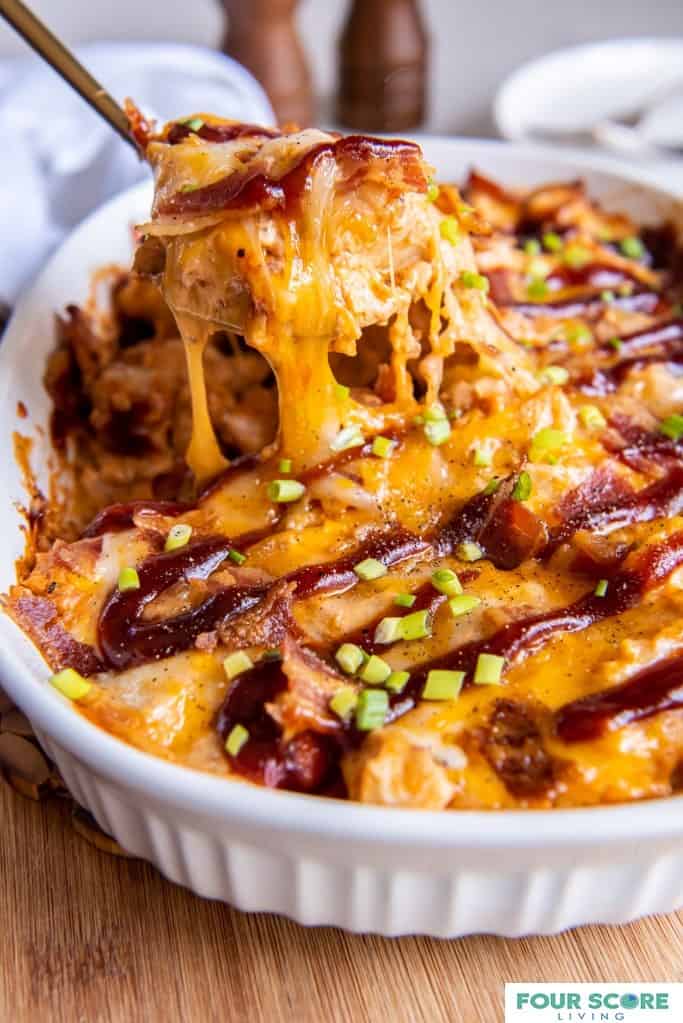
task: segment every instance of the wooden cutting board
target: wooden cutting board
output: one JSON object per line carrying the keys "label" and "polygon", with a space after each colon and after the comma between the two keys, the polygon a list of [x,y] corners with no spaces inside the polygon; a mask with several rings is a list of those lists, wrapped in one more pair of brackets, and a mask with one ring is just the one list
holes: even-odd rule
{"label": "wooden cutting board", "polygon": [[0,845],[0,908],[3,932],[0,947],[0,1022],[15,1023],[239,1023],[322,1023],[326,1021],[397,1023],[420,1021],[458,1023],[503,1023],[503,981],[683,981],[683,914],[650,919],[622,928],[584,928],[552,938],[505,940],[483,936],[446,942],[423,938],[387,939],[353,936],[328,928],[306,929],[274,916],[240,914],[221,904],[206,902],[171,884],[143,862],[115,858],[89,845],[71,828],[66,800],[32,803],[0,782],[0,811],[4,825]]}

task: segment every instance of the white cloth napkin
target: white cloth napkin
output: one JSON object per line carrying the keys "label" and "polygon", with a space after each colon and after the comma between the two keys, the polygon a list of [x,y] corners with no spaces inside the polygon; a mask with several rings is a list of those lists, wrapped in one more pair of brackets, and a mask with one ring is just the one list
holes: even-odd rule
{"label": "white cloth napkin", "polygon": [[[99,204],[149,173],[136,156],[53,70],[36,59],[0,61],[0,137],[5,141],[0,206],[2,241],[0,248],[0,298],[12,303],[62,237]],[[209,50],[173,44],[128,44],[104,43],[80,47],[76,52],[84,64],[119,102],[130,95],[145,113],[162,121],[207,110],[247,122],[274,125],[274,113],[261,87],[249,73],[232,59]]]}

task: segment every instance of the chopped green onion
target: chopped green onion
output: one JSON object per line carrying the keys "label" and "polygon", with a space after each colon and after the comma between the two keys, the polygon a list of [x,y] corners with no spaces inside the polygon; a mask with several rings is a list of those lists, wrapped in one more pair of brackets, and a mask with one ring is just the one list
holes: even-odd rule
{"label": "chopped green onion", "polygon": [[452,614],[457,617],[468,613],[481,604],[481,599],[473,595],[462,593],[451,598],[448,603]]}
{"label": "chopped green onion", "polygon": [[236,724],[231,730],[225,742],[225,748],[228,754],[233,757],[237,757],[241,749],[249,739],[249,732],[242,724]]}
{"label": "chopped green onion", "polygon": [[489,289],[489,282],[487,277],[474,271],[465,270],[460,273],[460,283],[467,288],[481,291],[486,294]]}
{"label": "chopped green onion", "polygon": [[410,673],[404,670],[402,671],[392,671],[384,683],[384,687],[391,692],[395,694],[401,693],[405,687],[410,677]]}
{"label": "chopped green onion", "polygon": [[502,481],[500,477],[493,477],[486,485],[483,489],[482,493],[489,496],[497,492],[500,487]]}
{"label": "chopped green onion", "polygon": [[466,562],[474,562],[483,558],[484,554],[483,550],[477,543],[469,541],[465,541],[457,545],[455,553],[458,558]]}
{"label": "chopped green onion", "polygon": [[523,470],[518,476],[511,494],[512,499],[518,501],[526,501],[531,495],[533,486],[531,477],[527,470]]}
{"label": "chopped green onion", "polygon": [[334,387],[335,395],[341,399],[345,399],[349,397],[350,392],[350,388],[347,386],[339,383],[335,383]]}
{"label": "chopped green onion", "polygon": [[439,422],[447,419],[446,412],[441,403],[437,402],[427,407],[424,411],[424,420],[427,422]]}
{"label": "chopped green onion", "polygon": [[279,479],[271,481],[268,486],[267,493],[270,500],[277,503],[290,503],[299,499],[305,492],[305,485],[297,480]]}
{"label": "chopped green onion", "polygon": [[195,132],[201,129],[204,124],[204,119],[197,117],[193,117],[183,122],[181,122],[191,130]]}
{"label": "chopped green onion", "polygon": [[118,578],[118,589],[121,591],[140,589],[140,581],[138,573],[136,569],[132,567],[125,567],[120,570]]}
{"label": "chopped green onion", "polygon": [[623,239],[620,243],[620,249],[622,254],[629,259],[641,260],[645,252],[645,248],[640,238],[634,236]]}
{"label": "chopped green onion", "polygon": [[594,592],[595,596],[602,598],[606,595],[608,588],[608,579],[600,579],[596,585]]}
{"label": "chopped green onion", "polygon": [[529,281],[526,291],[529,298],[533,300],[542,300],[547,296],[549,289],[546,281],[542,278],[536,277]]}
{"label": "chopped green onion", "polygon": [[360,429],[356,424],[342,429],[332,441],[329,446],[333,451],[338,452],[364,444],[364,438]]}
{"label": "chopped green onion", "polygon": [[683,435],[683,415],[677,414],[673,414],[663,420],[659,425],[659,431],[666,436],[677,442]]}
{"label": "chopped green onion", "polygon": [[473,457],[473,464],[477,467],[489,467],[492,463],[492,453],[481,447],[474,448]]}
{"label": "chopped green onion", "polygon": [[449,569],[443,568],[437,570],[432,573],[431,580],[432,584],[436,590],[450,597],[454,596],[463,592],[461,583],[456,573]]}
{"label": "chopped green onion", "polygon": [[422,415],[416,415],[413,419],[413,423],[414,425],[419,426],[424,425],[425,421],[425,417]]}
{"label": "chopped green onion", "polygon": [[462,688],[465,676],[465,671],[457,671],[433,669],[428,672],[427,679],[421,697],[426,700],[439,701],[453,700],[457,698]]}
{"label": "chopped green onion", "polygon": [[385,458],[389,456],[395,447],[395,442],[388,438],[383,436],[376,436],[373,441],[372,448],[372,453],[378,457]]}
{"label": "chopped green onion", "polygon": [[461,202],[457,206],[458,211],[462,216],[474,214],[476,211],[475,207],[467,203]]}
{"label": "chopped green onion", "polygon": [[247,559],[246,555],[235,549],[231,549],[228,553],[228,557],[234,564],[238,565],[242,565]]}
{"label": "chopped green onion", "polygon": [[292,460],[287,458],[288,459],[280,459],[278,467],[278,471],[284,474],[291,472],[292,466]]}
{"label": "chopped green onion", "polygon": [[609,304],[613,303],[615,299],[615,295],[613,291],[608,289],[601,292],[600,298],[605,304]]}
{"label": "chopped green onion", "polygon": [[352,643],[343,643],[337,650],[335,654],[335,659],[339,665],[346,674],[352,675],[356,673],[366,659],[364,651],[358,646]]}
{"label": "chopped green onion", "polygon": [[187,524],[179,523],[171,527],[167,535],[165,543],[164,550],[168,552],[181,548],[187,545],[192,535],[192,527]]}
{"label": "chopped green onion", "polygon": [[633,281],[627,281],[620,284],[617,289],[619,295],[623,297],[627,297],[632,294],[635,286]]}
{"label": "chopped green onion", "polygon": [[376,579],[386,575],[388,570],[384,564],[378,560],[373,558],[368,558],[355,565],[353,569],[356,575],[361,579],[367,581]]}
{"label": "chopped green onion", "polygon": [[231,680],[238,675],[250,670],[254,667],[253,661],[245,651],[237,651],[227,656],[223,662],[223,668],[229,680]]}
{"label": "chopped green onion", "polygon": [[477,660],[473,680],[475,684],[488,685],[492,685],[499,684],[504,666],[504,657],[488,653],[480,653]]}
{"label": "chopped green onion", "polygon": [[85,697],[92,688],[92,683],[72,668],[65,668],[51,676],[49,680],[50,684],[70,700],[77,701]]}
{"label": "chopped green onion", "polygon": [[565,433],[556,429],[550,428],[544,428],[539,431],[533,436],[529,454],[532,461],[538,461],[543,457],[559,450],[566,444],[568,439]]}
{"label": "chopped green onion", "polygon": [[543,234],[542,239],[543,245],[548,251],[557,253],[562,250],[563,244],[561,236],[555,232],[547,232]]}
{"label": "chopped green onion", "polygon": [[566,367],[554,365],[549,365],[542,370],[540,376],[543,381],[554,385],[561,386],[567,383],[569,379],[569,372]]}
{"label": "chopped green onion", "polygon": [[388,693],[382,689],[365,689],[359,695],[356,710],[355,724],[359,731],[370,731],[383,726],[387,715],[389,703]]}
{"label": "chopped green onion", "polygon": [[586,429],[603,429],[606,425],[606,420],[599,408],[594,405],[584,405],[579,408],[578,413],[579,420]]}
{"label": "chopped green onion", "polygon": [[424,433],[427,440],[432,446],[439,446],[446,442],[451,436],[451,426],[447,419],[442,420],[426,422],[424,426]]}
{"label": "chopped green onion", "polygon": [[264,651],[262,659],[268,661],[277,661],[282,660],[282,654],[280,650],[276,648],[272,648]]}
{"label": "chopped green onion", "polygon": [[368,659],[360,673],[361,680],[372,685],[378,685],[386,681],[391,673],[391,667],[380,657],[373,654]]}
{"label": "chopped green onion", "polygon": [[398,617],[384,617],[378,624],[375,630],[374,637],[374,642],[379,645],[384,645],[392,643],[402,638],[401,631],[401,626],[402,618]]}
{"label": "chopped green onion", "polygon": [[353,713],[358,703],[358,693],[351,685],[344,685],[338,689],[330,701],[330,709],[341,719],[345,721],[349,720]]}
{"label": "chopped green onion", "polygon": [[565,339],[570,346],[582,346],[588,343],[592,340],[592,333],[586,325],[582,323],[576,323],[574,324],[565,324],[562,329]]}
{"label": "chopped green onion", "polygon": [[407,641],[412,641],[424,638],[431,635],[431,629],[428,610],[421,610],[407,615],[400,619],[400,627],[401,637]]}
{"label": "chopped green onion", "polygon": [[550,269],[542,259],[533,259],[528,266],[527,271],[530,276],[544,279],[548,277],[550,273]]}
{"label": "chopped green onion", "polygon": [[412,607],[417,599],[415,595],[407,593],[399,593],[394,598],[394,604],[403,607]]}
{"label": "chopped green onion", "polygon": [[607,342],[614,350],[618,352],[622,348],[623,342],[619,337],[613,337]]}
{"label": "chopped green onion", "polygon": [[426,196],[428,201],[435,202],[439,195],[440,190],[438,185],[431,179],[428,184]]}
{"label": "chopped green onion", "polygon": [[524,252],[528,255],[533,256],[537,256],[541,251],[541,247],[539,242],[535,239],[527,239],[524,244]]}
{"label": "chopped green onion", "polygon": [[440,223],[440,234],[443,239],[453,245],[458,245],[461,239],[461,233],[459,225],[456,219],[452,216],[445,216]]}
{"label": "chopped green onion", "polygon": [[572,243],[565,248],[563,258],[566,265],[574,269],[578,269],[586,265],[589,261],[591,257],[590,251],[580,244]]}

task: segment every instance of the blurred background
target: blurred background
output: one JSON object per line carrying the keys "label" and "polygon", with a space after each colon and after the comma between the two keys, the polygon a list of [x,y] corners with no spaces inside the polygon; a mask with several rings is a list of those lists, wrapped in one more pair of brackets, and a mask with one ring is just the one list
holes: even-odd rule
{"label": "blurred background", "polygon": [[[419,6],[432,42],[428,73],[430,102],[427,128],[434,131],[484,135],[495,134],[491,105],[497,88],[510,73],[524,63],[549,51],[579,43],[625,37],[678,37],[683,40],[683,1],[675,0],[531,0],[423,0]],[[194,0],[182,3],[159,0],[34,0],[30,6],[70,43],[109,40],[170,40],[218,48],[223,37],[225,12],[218,0]],[[322,115],[328,113],[335,88],[338,38],[351,4],[345,0],[302,0],[293,14],[311,67],[315,92],[321,99]],[[15,56],[27,50],[9,28],[0,24],[0,57]],[[246,0],[237,0],[237,6],[256,9],[259,5]],[[582,69],[576,68],[577,80]]]}
{"label": "blurred background", "polygon": [[[70,45],[119,101],[129,94],[148,112],[164,119],[204,109],[250,121],[290,121],[359,130],[498,136],[590,149],[612,163],[636,165],[643,177],[683,195],[683,0],[544,0],[194,0],[182,3],[160,0],[32,0],[31,8]],[[5,297],[11,296],[61,236],[94,206],[141,175],[134,158],[4,23],[0,23],[0,130],[13,140],[13,159],[6,168],[0,216],[14,247],[0,253],[0,271]],[[264,91],[225,52],[250,69],[265,87]],[[34,200],[31,214],[19,200],[29,189]]]}

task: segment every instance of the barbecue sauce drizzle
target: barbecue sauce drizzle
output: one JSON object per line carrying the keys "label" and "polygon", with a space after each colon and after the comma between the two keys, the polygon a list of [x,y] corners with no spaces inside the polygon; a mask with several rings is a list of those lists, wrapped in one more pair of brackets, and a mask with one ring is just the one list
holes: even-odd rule
{"label": "barbecue sauce drizzle", "polygon": [[[158,212],[164,215],[201,215],[229,209],[242,209],[254,206],[265,210],[277,207],[287,209],[302,196],[312,170],[317,161],[327,155],[357,163],[380,160],[398,162],[405,182],[422,191],[426,191],[427,183],[422,166],[419,146],[414,143],[397,140],[384,140],[361,135],[352,135],[320,143],[311,149],[279,180],[256,171],[236,171],[208,185],[189,191],[177,192],[162,204]],[[211,126],[202,126],[208,130]]]}
{"label": "barbecue sauce drizzle", "polygon": [[[120,671],[133,665],[170,656],[189,648],[200,633],[207,632],[256,606],[267,594],[271,584],[221,587],[210,594],[194,608],[160,621],[143,621],[141,617],[145,608],[170,586],[182,579],[206,579],[223,564],[230,550],[244,545],[239,537],[234,541],[221,537],[199,540],[175,551],[150,556],[138,566],[139,588],[125,591],[113,590],[99,618],[98,632],[100,647],[108,665]],[[429,543],[398,527],[388,533],[374,534],[350,555],[330,562],[304,566],[283,577],[284,581],[295,584],[294,599],[303,599],[322,593],[341,592],[354,586],[359,581],[353,566],[366,558],[378,559],[388,568],[430,549]]]}
{"label": "barbecue sauce drizzle", "polygon": [[556,712],[555,720],[556,730],[560,738],[569,743],[594,740],[607,732],[666,711],[683,708],[683,653],[673,657],[662,660],[641,670],[625,682],[566,704]]}
{"label": "barbecue sauce drizzle", "polygon": [[[468,684],[480,653],[486,652],[505,656],[508,665],[532,653],[561,633],[580,631],[601,620],[621,613],[636,605],[647,590],[661,582],[683,563],[683,535],[683,530],[645,551],[634,567],[615,572],[609,582],[607,595],[599,597],[592,591],[568,606],[509,623],[489,637],[466,644],[443,657],[414,669],[406,688],[399,694],[390,694],[387,724],[396,720],[418,704],[429,671],[433,669],[461,670],[466,672]],[[267,785],[302,788],[311,792],[332,770],[333,751],[340,757],[345,749],[358,744],[362,738],[351,721],[337,737],[310,732],[302,733],[309,748],[314,750],[321,767],[308,787],[292,765],[293,751],[280,742],[280,730],[264,706],[286,688],[287,680],[279,665],[265,661],[238,678],[232,685],[217,718],[217,731],[224,739],[236,724],[242,724],[250,732],[250,739],[231,761],[236,770]],[[633,720],[677,704],[666,703],[662,695],[650,710],[643,690],[634,688],[621,694],[620,711],[623,716],[631,711]]]}
{"label": "barbecue sauce drizzle", "polygon": [[[370,556],[389,567],[426,551],[444,557],[466,539],[480,543],[485,554],[498,568],[511,569],[530,556],[548,556],[578,529],[630,523],[680,511],[683,494],[683,466],[674,460],[681,450],[668,439],[618,423],[627,443],[626,452],[635,449],[657,460],[660,455],[668,466],[665,476],[637,492],[612,495],[611,499],[585,502],[581,510],[551,532],[523,504],[510,498],[515,476],[502,480],[496,492],[476,494],[428,541],[398,528],[374,535],[350,555],[330,562],[301,567],[284,579],[295,584],[294,599],[304,599],[320,593],[341,593],[359,582],[352,566]],[[220,587],[191,609],[163,620],[142,620],[142,611],[170,586],[182,579],[206,579],[224,563],[231,548],[245,548],[263,538],[255,533],[233,539],[214,537],[200,539],[177,551],[152,555],[139,565],[140,589],[112,593],[102,612],[97,633],[106,663],[117,670],[175,654],[192,646],[198,635],[249,611],[264,599],[272,584]],[[234,681],[217,718],[217,731],[224,737],[237,722],[249,728],[250,738],[233,762],[236,770],[264,784],[311,792],[339,782],[338,763],[342,751],[362,739],[351,725],[334,737],[306,731],[287,744],[281,743],[279,727],[264,707],[289,684],[278,661],[264,661]],[[565,608],[510,623],[486,639],[470,643],[414,670],[404,692],[390,695],[389,721],[396,720],[418,703],[429,669],[442,668],[472,672],[480,652],[501,653],[509,663],[536,650],[561,632],[577,631],[635,605],[648,587],[660,581],[683,562],[683,532],[645,553],[638,567],[613,574],[606,598],[590,593]],[[135,513],[147,509],[173,515],[190,507],[167,502],[138,502],[115,506],[98,516],[85,533],[89,536],[132,526]],[[308,471],[312,478],[322,476],[367,453],[367,444]],[[443,601],[425,584],[413,609],[428,608],[432,616]],[[228,473],[253,468],[246,459],[244,465],[229,468]],[[363,645],[373,646],[367,639],[373,623],[363,629]]]}

